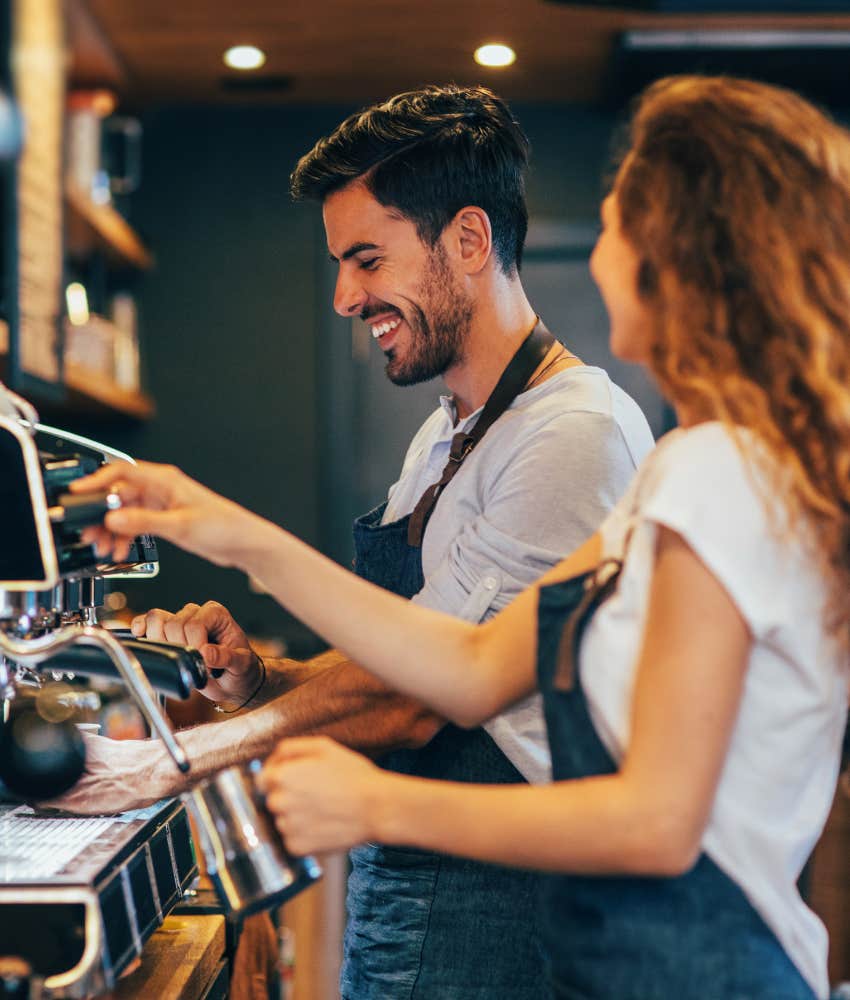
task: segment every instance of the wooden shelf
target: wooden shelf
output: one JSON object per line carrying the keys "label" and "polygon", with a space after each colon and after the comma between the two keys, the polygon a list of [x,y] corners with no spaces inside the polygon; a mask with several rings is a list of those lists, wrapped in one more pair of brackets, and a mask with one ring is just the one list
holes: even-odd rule
{"label": "wooden shelf", "polygon": [[151,419],[155,414],[155,406],[151,398],[141,392],[125,389],[78,365],[65,364],[65,383],[68,393],[66,407],[69,411],[96,417],[122,416],[142,421]]}
{"label": "wooden shelf", "polygon": [[68,49],[70,54],[69,85],[72,89],[95,89],[106,88],[121,92],[127,84],[126,67],[97,19],[92,15],[86,0],[64,0],[66,19]]}
{"label": "wooden shelf", "polygon": [[[63,417],[74,415],[97,420],[120,419],[146,421],[155,417],[155,405],[152,399],[144,393],[127,390],[80,366],[65,365],[65,381],[66,397],[62,403],[39,398],[37,394],[30,392],[26,395],[42,416]],[[8,355],[0,352],[0,379],[8,378]]]}
{"label": "wooden shelf", "polygon": [[67,183],[65,189],[65,200],[67,208],[67,219],[66,228],[68,252],[74,257],[83,257],[96,250],[103,250],[116,264],[149,270],[154,264],[154,257],[124,218],[110,205],[98,205],[82,191],[71,183]]}

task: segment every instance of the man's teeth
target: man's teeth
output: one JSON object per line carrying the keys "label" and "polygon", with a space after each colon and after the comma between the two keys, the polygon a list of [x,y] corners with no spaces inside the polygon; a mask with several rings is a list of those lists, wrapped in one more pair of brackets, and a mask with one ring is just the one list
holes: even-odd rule
{"label": "man's teeth", "polygon": [[397,328],[401,321],[400,317],[383,323],[378,325],[372,325],[371,330],[372,336],[376,339]]}

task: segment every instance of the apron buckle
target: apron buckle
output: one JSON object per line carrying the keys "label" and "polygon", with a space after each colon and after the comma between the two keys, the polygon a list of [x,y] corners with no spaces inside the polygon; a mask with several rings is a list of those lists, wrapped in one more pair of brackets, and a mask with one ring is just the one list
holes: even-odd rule
{"label": "apron buckle", "polygon": [[449,457],[449,461],[460,464],[464,460],[473,449],[475,443],[475,439],[472,435],[458,434],[453,438]]}

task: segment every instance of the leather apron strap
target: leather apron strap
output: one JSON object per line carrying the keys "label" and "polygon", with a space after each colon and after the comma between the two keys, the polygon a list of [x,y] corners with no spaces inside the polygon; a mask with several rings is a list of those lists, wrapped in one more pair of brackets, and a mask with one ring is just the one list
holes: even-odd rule
{"label": "leather apron strap", "polygon": [[506,411],[525,387],[535,371],[555,342],[555,338],[539,319],[507,366],[486,402],[478,419],[469,434],[462,431],[455,434],[452,440],[449,460],[439,480],[427,489],[414,508],[408,526],[408,544],[413,547],[421,547],[425,529],[439,497],[469,454],[496,420]]}

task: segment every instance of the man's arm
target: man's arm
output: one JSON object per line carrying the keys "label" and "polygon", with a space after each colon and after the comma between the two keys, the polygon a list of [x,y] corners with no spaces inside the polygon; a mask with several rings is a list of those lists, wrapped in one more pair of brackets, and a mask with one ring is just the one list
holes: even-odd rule
{"label": "man's arm", "polygon": [[242,707],[245,711],[257,709],[268,704],[303,684],[316,678],[318,674],[332,667],[349,662],[345,654],[335,649],[330,649],[304,661],[285,658],[262,657],[265,667],[265,678],[254,695]]}
{"label": "man's arm", "polygon": [[353,662],[343,661],[327,667],[270,704],[219,723],[204,725],[180,733],[178,737],[192,764],[188,776],[179,773],[159,740],[118,742],[93,736],[87,740],[86,774],[71,791],[53,804],[59,807],[79,813],[104,813],[140,807],[183,791],[196,782],[228,766],[267,756],[281,738],[307,734],[326,735],[373,757],[393,749],[420,746],[428,742],[442,726],[444,721],[412,700],[395,693]]}
{"label": "man's arm", "polygon": [[443,725],[443,720],[414,701],[385,686],[372,675],[351,661],[343,661],[331,666],[268,705],[219,724],[200,726],[181,734],[180,739],[191,759],[193,779],[197,780],[230,765],[268,755],[280,739],[309,733],[327,735],[352,748],[371,756],[378,756],[393,749],[419,747],[428,742]]}

